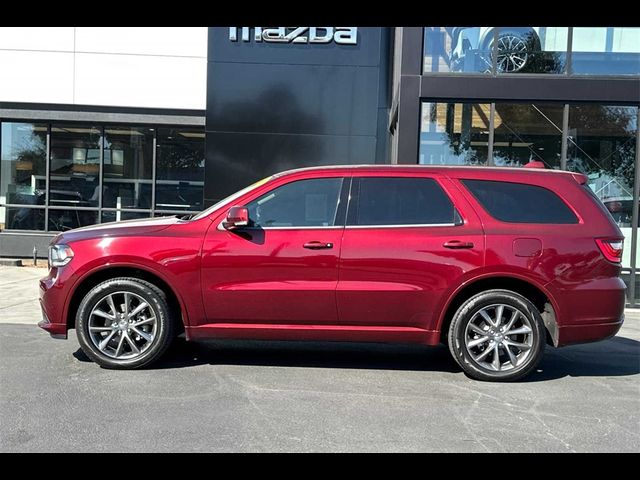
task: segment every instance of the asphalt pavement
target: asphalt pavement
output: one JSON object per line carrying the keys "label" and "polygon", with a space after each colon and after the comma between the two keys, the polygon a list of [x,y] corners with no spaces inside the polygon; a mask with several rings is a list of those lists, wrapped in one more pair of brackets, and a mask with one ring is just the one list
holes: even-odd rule
{"label": "asphalt pavement", "polygon": [[368,344],[218,341],[192,344],[179,339],[161,362],[151,369],[138,371],[108,371],[89,361],[80,350],[73,330],[68,340],[54,340],[34,325],[39,319],[36,281],[46,270],[27,267],[0,267],[0,452],[162,452],[166,451],[335,452],[401,451],[540,452],[640,452],[640,310],[628,310],[626,323],[616,337],[601,342],[558,349],[548,348],[538,371],[523,381],[509,384],[484,383],[468,379],[451,359],[446,348]]}

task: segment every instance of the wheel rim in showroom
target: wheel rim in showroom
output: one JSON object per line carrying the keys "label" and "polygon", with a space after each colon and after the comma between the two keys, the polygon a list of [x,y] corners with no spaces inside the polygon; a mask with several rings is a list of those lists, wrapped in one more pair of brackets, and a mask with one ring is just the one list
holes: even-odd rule
{"label": "wheel rim in showroom", "polygon": [[527,40],[515,35],[504,35],[499,37],[498,41],[497,56],[497,69],[501,72],[517,72],[523,68],[526,64],[528,59],[528,45]]}
{"label": "wheel rim in showroom", "polygon": [[512,370],[522,366],[530,356],[533,346],[534,335],[531,321],[525,313],[513,306],[504,304],[494,304],[484,307],[476,312],[466,326],[464,340],[467,351],[475,363],[486,370],[499,372]]}
{"label": "wheel rim in showroom", "polygon": [[122,360],[134,358],[141,355],[152,345],[156,335],[157,321],[154,311],[146,300],[135,293],[122,291],[109,294],[96,303],[91,312],[88,324],[90,338],[94,346],[103,354],[111,358]]}

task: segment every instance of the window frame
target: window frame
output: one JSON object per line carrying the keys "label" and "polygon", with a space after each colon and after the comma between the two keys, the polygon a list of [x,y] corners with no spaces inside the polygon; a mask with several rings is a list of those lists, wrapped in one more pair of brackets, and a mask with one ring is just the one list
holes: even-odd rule
{"label": "window frame", "polygon": [[250,225],[239,228],[238,231],[247,230],[309,230],[332,229],[341,229],[345,228],[345,224],[347,208],[351,186],[351,176],[346,174],[338,174],[336,175],[327,175],[288,179],[290,181],[280,182],[267,189],[254,192],[250,192],[251,196],[239,202],[232,202],[221,207],[222,218],[218,225],[217,230],[226,230],[222,225],[226,219],[226,215],[230,207],[237,205],[245,207],[250,203],[282,187],[298,182],[314,180],[322,180],[337,179],[341,181],[338,197],[338,202],[334,225],[328,226],[270,226]]}
{"label": "window frame", "polygon": [[[388,228],[421,228],[444,227],[459,227],[464,225],[464,221],[454,200],[444,187],[436,176],[426,175],[360,175],[352,177],[351,187],[347,209],[345,229],[365,229]],[[445,196],[452,204],[455,221],[448,223],[410,224],[389,224],[367,225],[360,225],[352,224],[355,220],[359,197],[361,181],[368,178],[383,179],[398,179],[402,178],[415,179],[424,179],[433,181]]]}

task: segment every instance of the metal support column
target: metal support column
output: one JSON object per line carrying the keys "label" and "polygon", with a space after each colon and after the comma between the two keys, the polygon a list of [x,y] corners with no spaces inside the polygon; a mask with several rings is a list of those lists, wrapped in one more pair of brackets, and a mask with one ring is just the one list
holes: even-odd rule
{"label": "metal support column", "polygon": [[[637,260],[636,258],[637,248],[639,201],[640,197],[640,131],[636,131],[636,138],[635,160],[634,169],[633,201],[632,214],[632,230],[631,241],[630,264],[631,269],[628,296],[631,307],[636,307],[635,291],[636,287],[636,268]],[[637,125],[640,125],[640,108],[637,113]]]}

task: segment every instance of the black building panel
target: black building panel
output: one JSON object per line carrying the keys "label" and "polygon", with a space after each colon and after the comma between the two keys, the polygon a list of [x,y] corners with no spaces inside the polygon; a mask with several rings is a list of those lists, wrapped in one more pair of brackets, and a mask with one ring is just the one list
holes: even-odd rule
{"label": "black building panel", "polygon": [[[207,181],[205,188],[210,192],[234,192],[260,179],[282,171],[307,166],[373,163],[376,155],[376,136],[348,136],[326,135],[254,133],[207,132],[207,160],[205,174]],[[206,197],[209,204],[221,199],[227,195]]]}
{"label": "black building panel", "polygon": [[206,130],[205,204],[206,206],[263,177],[286,169],[317,165],[368,163],[384,163],[388,162],[387,133],[389,99],[389,29],[385,27],[358,27],[357,45],[343,45],[332,42],[323,44],[255,42],[254,29],[250,29],[250,41],[243,41],[238,26],[238,41],[229,40],[229,27],[211,27],[209,31]]}

